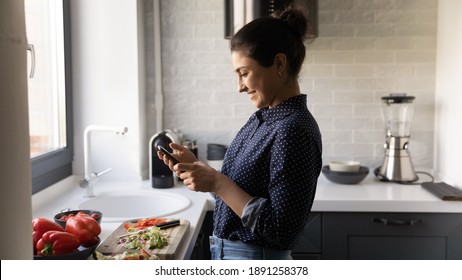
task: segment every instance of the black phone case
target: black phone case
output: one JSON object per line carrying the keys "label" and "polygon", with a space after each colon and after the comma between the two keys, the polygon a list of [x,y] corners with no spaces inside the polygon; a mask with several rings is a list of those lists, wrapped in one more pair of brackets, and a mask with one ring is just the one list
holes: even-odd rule
{"label": "black phone case", "polygon": [[165,155],[176,164],[180,162],[176,159],[176,158],[172,156],[170,152],[169,152],[163,147],[159,145],[158,148],[158,149],[161,153]]}

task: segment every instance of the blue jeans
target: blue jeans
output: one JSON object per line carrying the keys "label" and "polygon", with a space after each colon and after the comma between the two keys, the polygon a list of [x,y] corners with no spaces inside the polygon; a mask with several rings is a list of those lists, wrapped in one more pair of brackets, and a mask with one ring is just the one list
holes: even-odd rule
{"label": "blue jeans", "polygon": [[291,254],[291,250],[277,250],[269,248],[254,244],[247,244],[237,240],[233,241],[219,238],[215,236],[209,236],[211,256],[212,260],[292,260]]}

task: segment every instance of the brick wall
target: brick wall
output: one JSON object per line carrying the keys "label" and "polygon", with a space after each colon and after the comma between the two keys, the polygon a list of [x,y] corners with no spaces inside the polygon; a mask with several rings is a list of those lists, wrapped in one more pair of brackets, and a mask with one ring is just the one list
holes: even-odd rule
{"label": "brick wall", "polygon": [[[318,121],[323,135],[325,164],[333,159],[355,159],[372,168],[380,165],[383,156],[384,128],[380,113],[381,97],[392,92],[405,92],[416,97],[414,119],[411,132],[410,150],[416,168],[433,168],[434,110],[437,4],[435,0],[319,0],[319,37],[308,46],[307,57],[300,78],[302,92],[307,94],[309,108]],[[199,156],[204,160],[207,143],[229,144],[235,134],[255,110],[247,96],[237,93],[237,82],[232,67],[228,43],[223,37],[223,1],[211,0],[170,0],[161,2],[164,105],[164,127],[180,129],[188,138],[196,139],[199,145]],[[152,0],[145,0],[147,76],[147,109],[148,137],[156,132],[155,119],[154,76],[152,54]]]}

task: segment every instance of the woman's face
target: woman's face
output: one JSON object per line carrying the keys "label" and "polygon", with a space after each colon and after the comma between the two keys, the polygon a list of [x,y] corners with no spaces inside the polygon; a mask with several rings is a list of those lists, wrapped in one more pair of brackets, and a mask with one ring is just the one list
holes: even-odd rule
{"label": "woman's face", "polygon": [[280,77],[278,74],[277,68],[274,63],[271,67],[263,67],[259,65],[257,61],[249,57],[238,51],[234,51],[232,54],[232,59],[234,70],[238,76],[238,92],[246,92],[254,105],[258,108],[273,107],[280,103],[278,99],[278,93],[281,89]]}

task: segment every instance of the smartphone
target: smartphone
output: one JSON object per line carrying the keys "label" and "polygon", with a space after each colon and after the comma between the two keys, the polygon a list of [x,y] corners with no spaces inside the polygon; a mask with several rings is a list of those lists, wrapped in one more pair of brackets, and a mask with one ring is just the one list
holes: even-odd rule
{"label": "smartphone", "polygon": [[175,158],[174,156],[163,147],[159,145],[158,144],[158,149],[161,153],[165,155],[176,164],[180,162]]}

